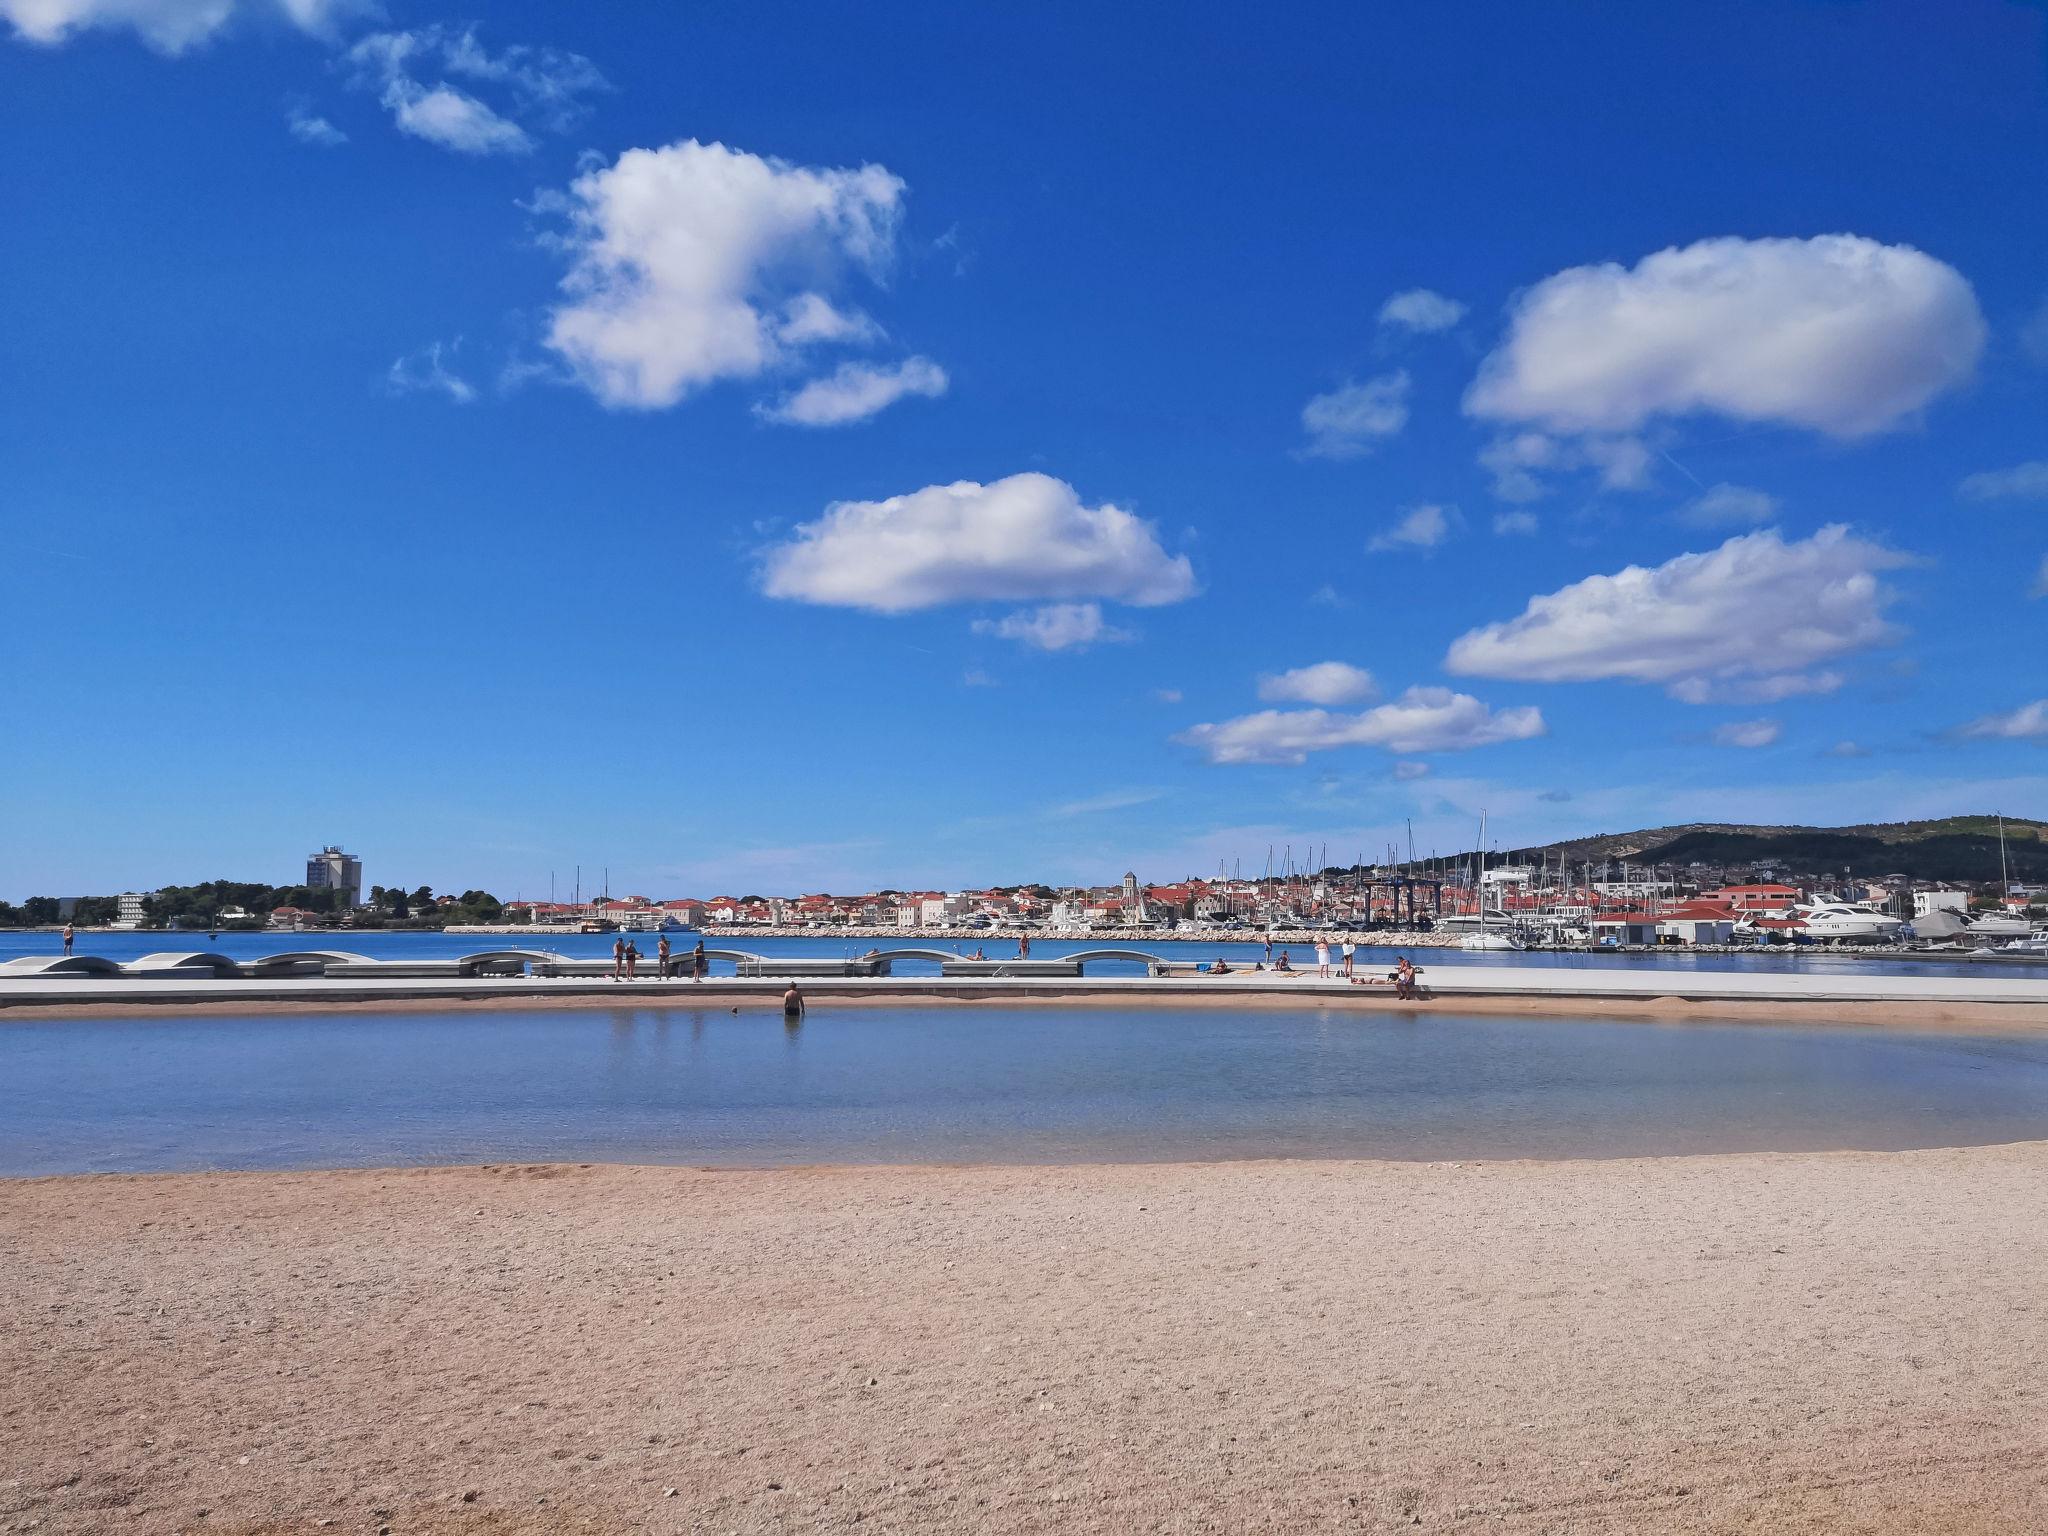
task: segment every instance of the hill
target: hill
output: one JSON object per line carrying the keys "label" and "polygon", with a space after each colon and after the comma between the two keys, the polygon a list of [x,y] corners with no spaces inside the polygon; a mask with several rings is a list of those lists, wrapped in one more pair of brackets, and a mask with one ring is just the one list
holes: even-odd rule
{"label": "hill", "polygon": [[[1996,816],[1971,816],[1826,828],[1809,826],[1700,823],[1607,834],[1559,842],[1528,850],[1531,860],[1563,858],[1571,864],[1628,859],[1631,863],[1732,866],[1766,863],[1782,872],[1833,874],[1846,872],[1863,878],[1899,874],[1930,880],[1996,882],[2001,876]],[[2021,818],[2006,818],[2006,863],[2014,881],[2048,881],[2048,824]]]}

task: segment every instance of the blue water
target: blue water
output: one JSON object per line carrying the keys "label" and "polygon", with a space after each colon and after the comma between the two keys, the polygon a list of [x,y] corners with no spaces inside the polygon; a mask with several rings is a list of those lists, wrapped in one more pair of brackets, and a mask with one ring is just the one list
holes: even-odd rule
{"label": "blue water", "polygon": [[112,1018],[0,1019],[0,1174],[558,1160],[734,1165],[845,1162],[1169,1160],[1265,1156],[1434,1158],[1581,1157],[1775,1149],[1894,1148],[2048,1138],[2048,1042],[1764,1025],[1659,1024],[1347,1010],[1003,1007],[834,1007],[822,1002],[795,1027],[766,1009],[577,1008],[405,1013],[212,1014],[180,1008]]}
{"label": "blue water", "polygon": [[[539,937],[339,930],[307,933],[224,932],[212,940],[203,932],[79,933],[75,952],[125,961],[159,950],[207,950],[241,959],[296,950],[344,950],[376,958],[438,959],[503,948],[539,949],[574,957],[609,957],[614,935],[572,933]],[[1788,947],[1729,954],[1533,952],[1473,955],[1452,949],[1377,944],[1361,947],[1357,964],[1366,969],[1386,970],[1398,954],[1409,953],[1424,965],[1501,965],[1593,969],[1745,970],[1826,974],[1847,972],[1982,977],[1981,963],[1874,958]],[[1015,955],[1016,938],[991,935],[979,940],[929,940],[908,929],[899,938],[871,940],[835,937],[761,938],[742,932],[704,934],[707,946],[786,956],[842,957],[864,953],[870,948],[928,948],[967,954],[979,946],[993,959]],[[1249,961],[1263,957],[1263,942],[1185,943],[1149,937],[1138,941],[1033,940],[1032,956],[1045,959],[1089,948],[1128,947],[1177,959]],[[0,932],[0,962],[21,955],[61,953],[56,934]],[[1312,945],[1286,945],[1296,966],[1313,964]],[[679,954],[696,943],[697,934],[671,934],[671,944]],[[654,955],[655,934],[631,935],[646,957]],[[919,962],[898,962],[897,974],[918,974]],[[1101,975],[1140,967],[1104,964]],[[714,972],[730,972],[730,963],[715,963]]]}

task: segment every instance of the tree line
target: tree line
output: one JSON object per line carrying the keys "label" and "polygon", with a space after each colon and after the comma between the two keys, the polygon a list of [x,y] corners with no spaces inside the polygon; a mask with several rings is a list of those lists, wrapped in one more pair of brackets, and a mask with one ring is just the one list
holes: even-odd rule
{"label": "tree line", "polygon": [[[401,887],[372,886],[366,908],[349,915],[334,889],[301,885],[284,886],[218,880],[187,886],[167,886],[145,897],[143,925],[150,928],[252,928],[264,926],[278,908],[296,908],[336,922],[347,916],[352,926],[374,928],[399,926],[438,927],[446,924],[495,922],[503,918],[503,904],[489,892],[473,889],[451,898],[438,897],[426,884],[409,891]],[[65,921],[58,897],[33,896],[17,905],[0,900],[0,927],[39,927]],[[118,919],[118,900],[112,896],[79,897],[67,921],[79,927],[103,926]],[[248,914],[244,917],[222,917],[231,910]]]}

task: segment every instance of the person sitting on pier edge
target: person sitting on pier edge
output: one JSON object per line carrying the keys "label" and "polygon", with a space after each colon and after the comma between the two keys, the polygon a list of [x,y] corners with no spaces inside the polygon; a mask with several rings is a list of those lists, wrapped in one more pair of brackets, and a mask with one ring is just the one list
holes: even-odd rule
{"label": "person sitting on pier edge", "polygon": [[1277,960],[1273,965],[1273,969],[1278,972],[1290,972],[1291,968],[1289,953],[1286,949],[1282,949]]}
{"label": "person sitting on pier edge", "polygon": [[671,974],[671,948],[667,933],[662,933],[657,940],[657,959],[659,976],[666,980]]}
{"label": "person sitting on pier edge", "polygon": [[1416,969],[1405,955],[1397,957],[1395,977],[1396,997],[1413,1000],[1416,996]]}
{"label": "person sitting on pier edge", "polygon": [[806,1010],[805,1001],[796,983],[792,981],[783,997],[782,1011],[786,1019],[802,1017]]}

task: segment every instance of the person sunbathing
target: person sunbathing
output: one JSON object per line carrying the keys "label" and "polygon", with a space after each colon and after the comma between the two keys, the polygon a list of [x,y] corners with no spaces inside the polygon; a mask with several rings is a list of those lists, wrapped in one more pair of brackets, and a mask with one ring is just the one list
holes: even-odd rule
{"label": "person sunbathing", "polygon": [[1219,957],[1211,967],[1211,975],[1220,975],[1231,974],[1231,969],[1223,958]]}

